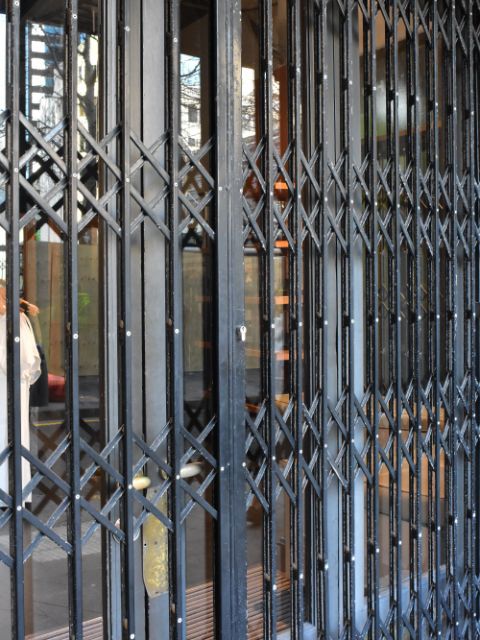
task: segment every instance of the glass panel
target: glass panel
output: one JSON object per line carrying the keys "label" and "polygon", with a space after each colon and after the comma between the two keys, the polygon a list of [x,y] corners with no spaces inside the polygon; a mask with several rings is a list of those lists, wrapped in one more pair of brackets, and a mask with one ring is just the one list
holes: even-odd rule
{"label": "glass panel", "polygon": [[[181,14],[180,61],[180,131],[185,147],[180,159],[183,177],[181,187],[189,205],[181,208],[185,226],[182,236],[183,305],[184,405],[184,425],[190,437],[184,439],[184,474],[193,474],[188,481],[192,489],[214,506],[213,478],[215,471],[208,456],[216,457],[215,440],[214,342],[214,290],[213,269],[214,247],[212,230],[214,226],[214,212],[209,198],[213,185],[211,174],[214,157],[211,150],[212,120],[213,116],[211,54],[212,13],[211,2],[203,3],[202,7],[195,7],[187,0],[182,0],[180,7]],[[187,637],[196,637],[200,632],[207,637],[214,637],[213,567],[215,522],[206,509],[185,494],[185,506],[189,511],[185,524],[186,546],[186,575]],[[202,451],[202,446],[207,450],[207,456]]]}

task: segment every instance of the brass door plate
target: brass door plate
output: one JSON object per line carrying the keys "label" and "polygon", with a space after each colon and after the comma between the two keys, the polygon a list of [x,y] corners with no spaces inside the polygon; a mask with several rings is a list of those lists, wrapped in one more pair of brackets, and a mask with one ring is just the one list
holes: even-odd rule
{"label": "brass door plate", "polygon": [[[164,524],[153,515],[149,513],[143,525],[143,575],[145,587],[149,597],[153,598],[162,594],[168,591],[168,531]],[[152,488],[147,490],[146,499],[154,504],[162,513],[167,514],[167,492],[158,498],[159,488]]]}

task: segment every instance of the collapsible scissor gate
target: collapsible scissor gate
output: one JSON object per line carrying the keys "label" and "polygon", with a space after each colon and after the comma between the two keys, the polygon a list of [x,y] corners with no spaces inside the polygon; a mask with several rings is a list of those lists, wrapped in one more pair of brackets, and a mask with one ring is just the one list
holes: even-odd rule
{"label": "collapsible scissor gate", "polygon": [[[5,192],[0,218],[6,244],[9,445],[0,458],[9,461],[10,479],[0,526],[10,545],[0,549],[0,561],[9,568],[12,617],[1,638],[36,637],[29,627],[28,563],[47,538],[68,561],[69,638],[88,638],[89,616],[85,611],[84,550],[94,532],[101,534],[103,638],[475,638],[479,636],[478,457],[479,142],[480,3],[475,0],[142,0],[55,1],[8,0],[0,10],[5,14],[6,110],[2,114],[1,185]],[[44,459],[21,440],[19,312],[25,230],[33,223],[53,229],[63,244],[65,410],[62,436]],[[79,389],[79,238],[94,223],[100,232],[99,288],[101,434],[95,445],[86,442]],[[63,116],[49,128],[33,122],[25,96],[25,32],[29,20],[57,25],[62,38]],[[93,12],[98,43],[98,98],[94,136],[79,117],[78,40]],[[193,51],[192,30],[201,22],[203,49],[200,96],[202,128],[199,140],[184,134],[185,51]],[[190,367],[186,316],[195,314],[201,327],[203,386],[200,402],[189,404]],[[23,500],[47,478],[60,498],[44,519]],[[210,561],[207,580],[195,590],[188,581],[189,563],[195,554]],[[200,289],[188,290],[186,256],[202,254]],[[186,532],[196,512],[210,524],[199,547]],[[101,498],[93,503],[86,489],[94,476],[101,478]],[[32,482],[22,485],[22,457],[32,465]],[[251,304],[249,260],[254,262],[254,312],[247,313]],[[249,104],[244,69],[254,69]],[[155,478],[153,490],[145,491],[137,476]],[[256,369],[255,393],[249,391],[249,371]],[[187,300],[198,292],[200,300],[193,313]],[[67,463],[61,474],[54,466],[61,457]],[[278,361],[288,363],[279,382]],[[256,546],[258,561],[248,559]]]}

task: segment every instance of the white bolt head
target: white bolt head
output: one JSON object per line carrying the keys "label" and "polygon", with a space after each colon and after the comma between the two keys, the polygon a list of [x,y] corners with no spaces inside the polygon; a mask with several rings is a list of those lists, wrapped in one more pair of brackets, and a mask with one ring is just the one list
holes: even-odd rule
{"label": "white bolt head", "polygon": [[272,585],[272,590],[275,591],[277,590],[277,585],[275,584]]}
{"label": "white bolt head", "polygon": [[22,508],[20,505],[16,507],[17,511],[21,511],[22,509]]}
{"label": "white bolt head", "polygon": [[20,338],[17,336],[15,336],[14,340],[17,344],[18,343],[20,342]]}

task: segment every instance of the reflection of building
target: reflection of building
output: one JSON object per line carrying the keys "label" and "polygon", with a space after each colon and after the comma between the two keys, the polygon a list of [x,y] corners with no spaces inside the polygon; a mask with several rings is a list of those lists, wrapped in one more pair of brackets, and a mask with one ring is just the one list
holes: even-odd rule
{"label": "reflection of building", "polygon": [[193,151],[198,150],[201,146],[201,135],[202,129],[200,104],[201,100],[201,75],[200,60],[198,57],[182,54],[181,59],[181,92],[180,117],[181,129],[184,140]]}

